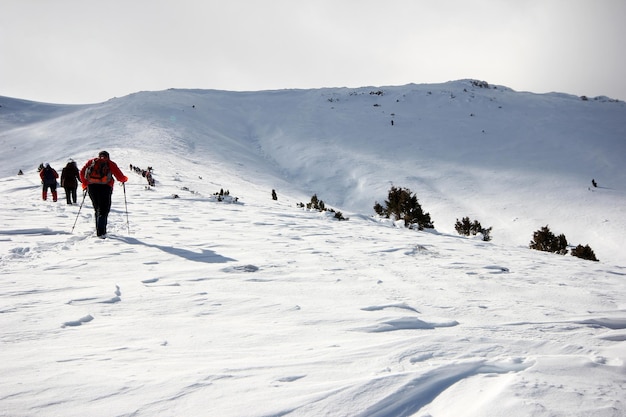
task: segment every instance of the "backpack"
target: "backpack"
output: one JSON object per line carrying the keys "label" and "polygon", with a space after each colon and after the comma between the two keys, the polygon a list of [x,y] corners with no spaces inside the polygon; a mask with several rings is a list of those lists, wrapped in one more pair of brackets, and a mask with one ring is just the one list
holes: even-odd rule
{"label": "backpack", "polygon": [[43,169],[43,180],[44,184],[52,184],[56,183],[56,178],[54,174],[54,170],[50,167],[47,167]]}
{"label": "backpack", "polygon": [[85,172],[85,177],[89,184],[108,184],[112,179],[112,174],[109,165],[108,161],[98,158],[93,160],[91,164],[87,168]]}
{"label": "backpack", "polygon": [[52,180],[56,179],[54,177],[53,171],[51,167],[48,167],[43,169],[43,174],[44,180]]}

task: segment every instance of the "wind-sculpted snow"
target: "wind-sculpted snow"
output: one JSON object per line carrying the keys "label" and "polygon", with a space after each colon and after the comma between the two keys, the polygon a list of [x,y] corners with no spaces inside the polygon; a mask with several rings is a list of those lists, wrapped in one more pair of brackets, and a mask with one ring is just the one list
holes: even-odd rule
{"label": "wind-sculpted snow", "polygon": [[459,323],[453,320],[440,322],[424,321],[414,317],[400,317],[402,318],[397,318],[385,320],[376,325],[363,328],[360,329],[361,331],[377,333],[378,332],[384,332],[400,330],[434,329],[440,327],[452,327],[458,325]]}
{"label": "wind-sculpted snow", "polygon": [[[464,363],[446,365],[419,376],[409,376],[405,375],[383,378],[369,382],[361,391],[367,396],[374,392],[392,392],[379,400],[376,403],[356,415],[360,417],[385,417],[414,415],[449,388],[465,379],[482,374],[501,374],[522,371],[532,365],[527,363],[504,364],[491,364],[482,362]],[[360,394],[351,394],[357,397]]]}
{"label": "wind-sculpted snow", "polygon": [[591,319],[583,320],[579,323],[593,326],[597,326],[617,330],[621,330],[626,329],[626,312],[622,318],[608,318],[602,317]]}
{"label": "wind-sculpted snow", "polygon": [[86,316],[81,318],[77,320],[68,321],[64,323],[63,323],[62,327],[69,327],[67,326],[74,327],[79,326],[85,323],[88,323],[93,320],[93,318],[90,314]]}
{"label": "wind-sculpted snow", "polygon": [[[32,161],[23,174],[0,178],[0,415],[13,417],[208,416],[233,417],[323,416],[510,417],[626,416],[625,356],[626,332],[626,271],[623,258],[624,194],[617,186],[592,192],[576,182],[591,175],[587,158],[605,161],[600,172],[624,174],[611,164],[625,155],[610,145],[621,125],[599,111],[620,113],[622,103],[582,102],[571,97],[516,95],[510,91],[462,92],[467,83],[452,83],[457,100],[436,87],[431,95],[417,86],[378,97],[345,89],[307,92],[265,92],[261,103],[253,93],[174,91],[141,94],[46,116],[44,107],[28,108],[27,127],[6,120],[8,106],[0,108],[4,149],[0,161]],[[140,175],[130,175],[126,186],[115,185],[107,239],[95,238],[93,210],[88,196],[82,205],[67,205],[61,188],[59,202],[42,201],[36,167],[42,159],[59,162],[70,156],[80,161],[105,147],[124,171],[131,164],[154,168],[155,187],[149,187]],[[545,184],[531,185],[538,167],[523,151],[532,146],[556,156],[527,130],[535,124],[507,125],[514,115],[529,124],[526,113],[545,116],[532,131],[539,137],[547,123],[579,144],[579,130],[598,133],[598,153],[555,142],[581,173],[574,177],[561,160]],[[421,202],[434,218],[437,230],[408,230],[392,220],[375,217],[371,208],[391,183],[416,189]],[[528,241],[547,219],[556,232],[588,238],[601,262],[529,250]],[[488,120],[500,136],[487,138],[490,146],[499,146],[497,167],[477,175],[476,166],[489,161],[488,155],[473,165],[461,164],[484,150],[463,148],[463,142],[480,143],[482,132],[443,144],[444,133],[465,134]],[[447,233],[455,217],[480,215],[484,226],[493,226],[493,242]],[[315,193],[351,220],[338,222],[330,212],[311,211],[300,207]],[[449,123],[437,106],[464,118],[463,127],[437,132]],[[514,138],[531,137],[528,144],[501,141],[509,131]],[[43,140],[54,139],[53,158],[44,154]],[[565,115],[552,112],[557,102],[571,105]],[[355,211],[336,203],[342,200],[363,208]],[[222,189],[234,198],[227,201],[215,196]],[[507,163],[518,169],[529,163],[528,171],[507,171]],[[521,230],[520,243],[508,238]],[[496,114],[509,111],[510,118],[498,119]],[[572,113],[583,120],[570,125]],[[396,124],[389,123],[393,107]]]}

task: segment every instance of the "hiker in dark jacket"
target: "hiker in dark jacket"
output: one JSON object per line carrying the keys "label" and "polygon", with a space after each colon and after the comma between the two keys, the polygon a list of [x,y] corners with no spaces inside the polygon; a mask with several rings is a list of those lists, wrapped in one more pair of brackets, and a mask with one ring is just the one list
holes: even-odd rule
{"label": "hiker in dark jacket", "polygon": [[111,206],[111,198],[113,190],[114,181],[113,177],[122,183],[128,182],[128,178],[124,175],[116,163],[110,160],[108,151],[101,151],[97,157],[89,160],[80,171],[80,178],[83,189],[87,189],[94,208],[97,237],[106,238],[108,216]]}
{"label": "hiker in dark jacket", "polygon": [[59,176],[56,170],[54,170],[47,162],[39,173],[43,185],[42,194],[42,199],[47,201],[47,190],[50,189],[52,194],[53,200],[55,203],[57,200],[57,193],[56,189],[57,185],[57,180]]}
{"label": "hiker in dark jacket", "polygon": [[75,161],[70,160],[67,164],[62,170],[61,177],[61,185],[65,190],[66,196],[66,200],[67,204],[71,205],[72,203],[77,204],[77,191],[78,183],[80,180],[80,175],[79,170]]}

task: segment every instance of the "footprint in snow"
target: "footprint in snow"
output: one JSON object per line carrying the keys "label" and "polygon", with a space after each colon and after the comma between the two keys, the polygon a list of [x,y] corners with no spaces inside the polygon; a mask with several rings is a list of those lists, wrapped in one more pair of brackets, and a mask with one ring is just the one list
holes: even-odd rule
{"label": "footprint in snow", "polygon": [[120,288],[117,284],[115,292],[114,290],[115,297],[109,298],[104,299],[96,297],[89,297],[70,300],[67,304],[72,305],[95,304],[93,303],[100,304],[113,304],[121,301],[121,292]]}
{"label": "footprint in snow", "polygon": [[249,264],[247,265],[243,265],[231,267],[223,268],[222,271],[225,272],[243,272],[248,273],[257,272],[260,268],[254,265]]}
{"label": "footprint in snow", "polygon": [[289,376],[281,378],[278,379],[278,382],[293,382],[295,381],[306,377],[306,375],[295,375],[293,376]]}
{"label": "footprint in snow", "polygon": [[487,269],[493,271],[489,273],[495,274],[508,273],[509,271],[510,270],[506,267],[499,266],[495,265],[488,265],[490,266],[485,266],[484,269]]}

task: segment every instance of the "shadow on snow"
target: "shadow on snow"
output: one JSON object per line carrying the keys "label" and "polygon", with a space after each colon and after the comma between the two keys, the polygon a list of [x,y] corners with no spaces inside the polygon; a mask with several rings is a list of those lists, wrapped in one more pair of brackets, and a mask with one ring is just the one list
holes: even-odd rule
{"label": "shadow on snow", "polygon": [[219,255],[210,250],[203,249],[199,252],[196,252],[185,249],[146,243],[134,238],[130,237],[111,236],[110,238],[122,241],[134,245],[142,245],[144,246],[158,249],[170,254],[195,262],[212,263],[223,263],[237,261],[234,259]]}

